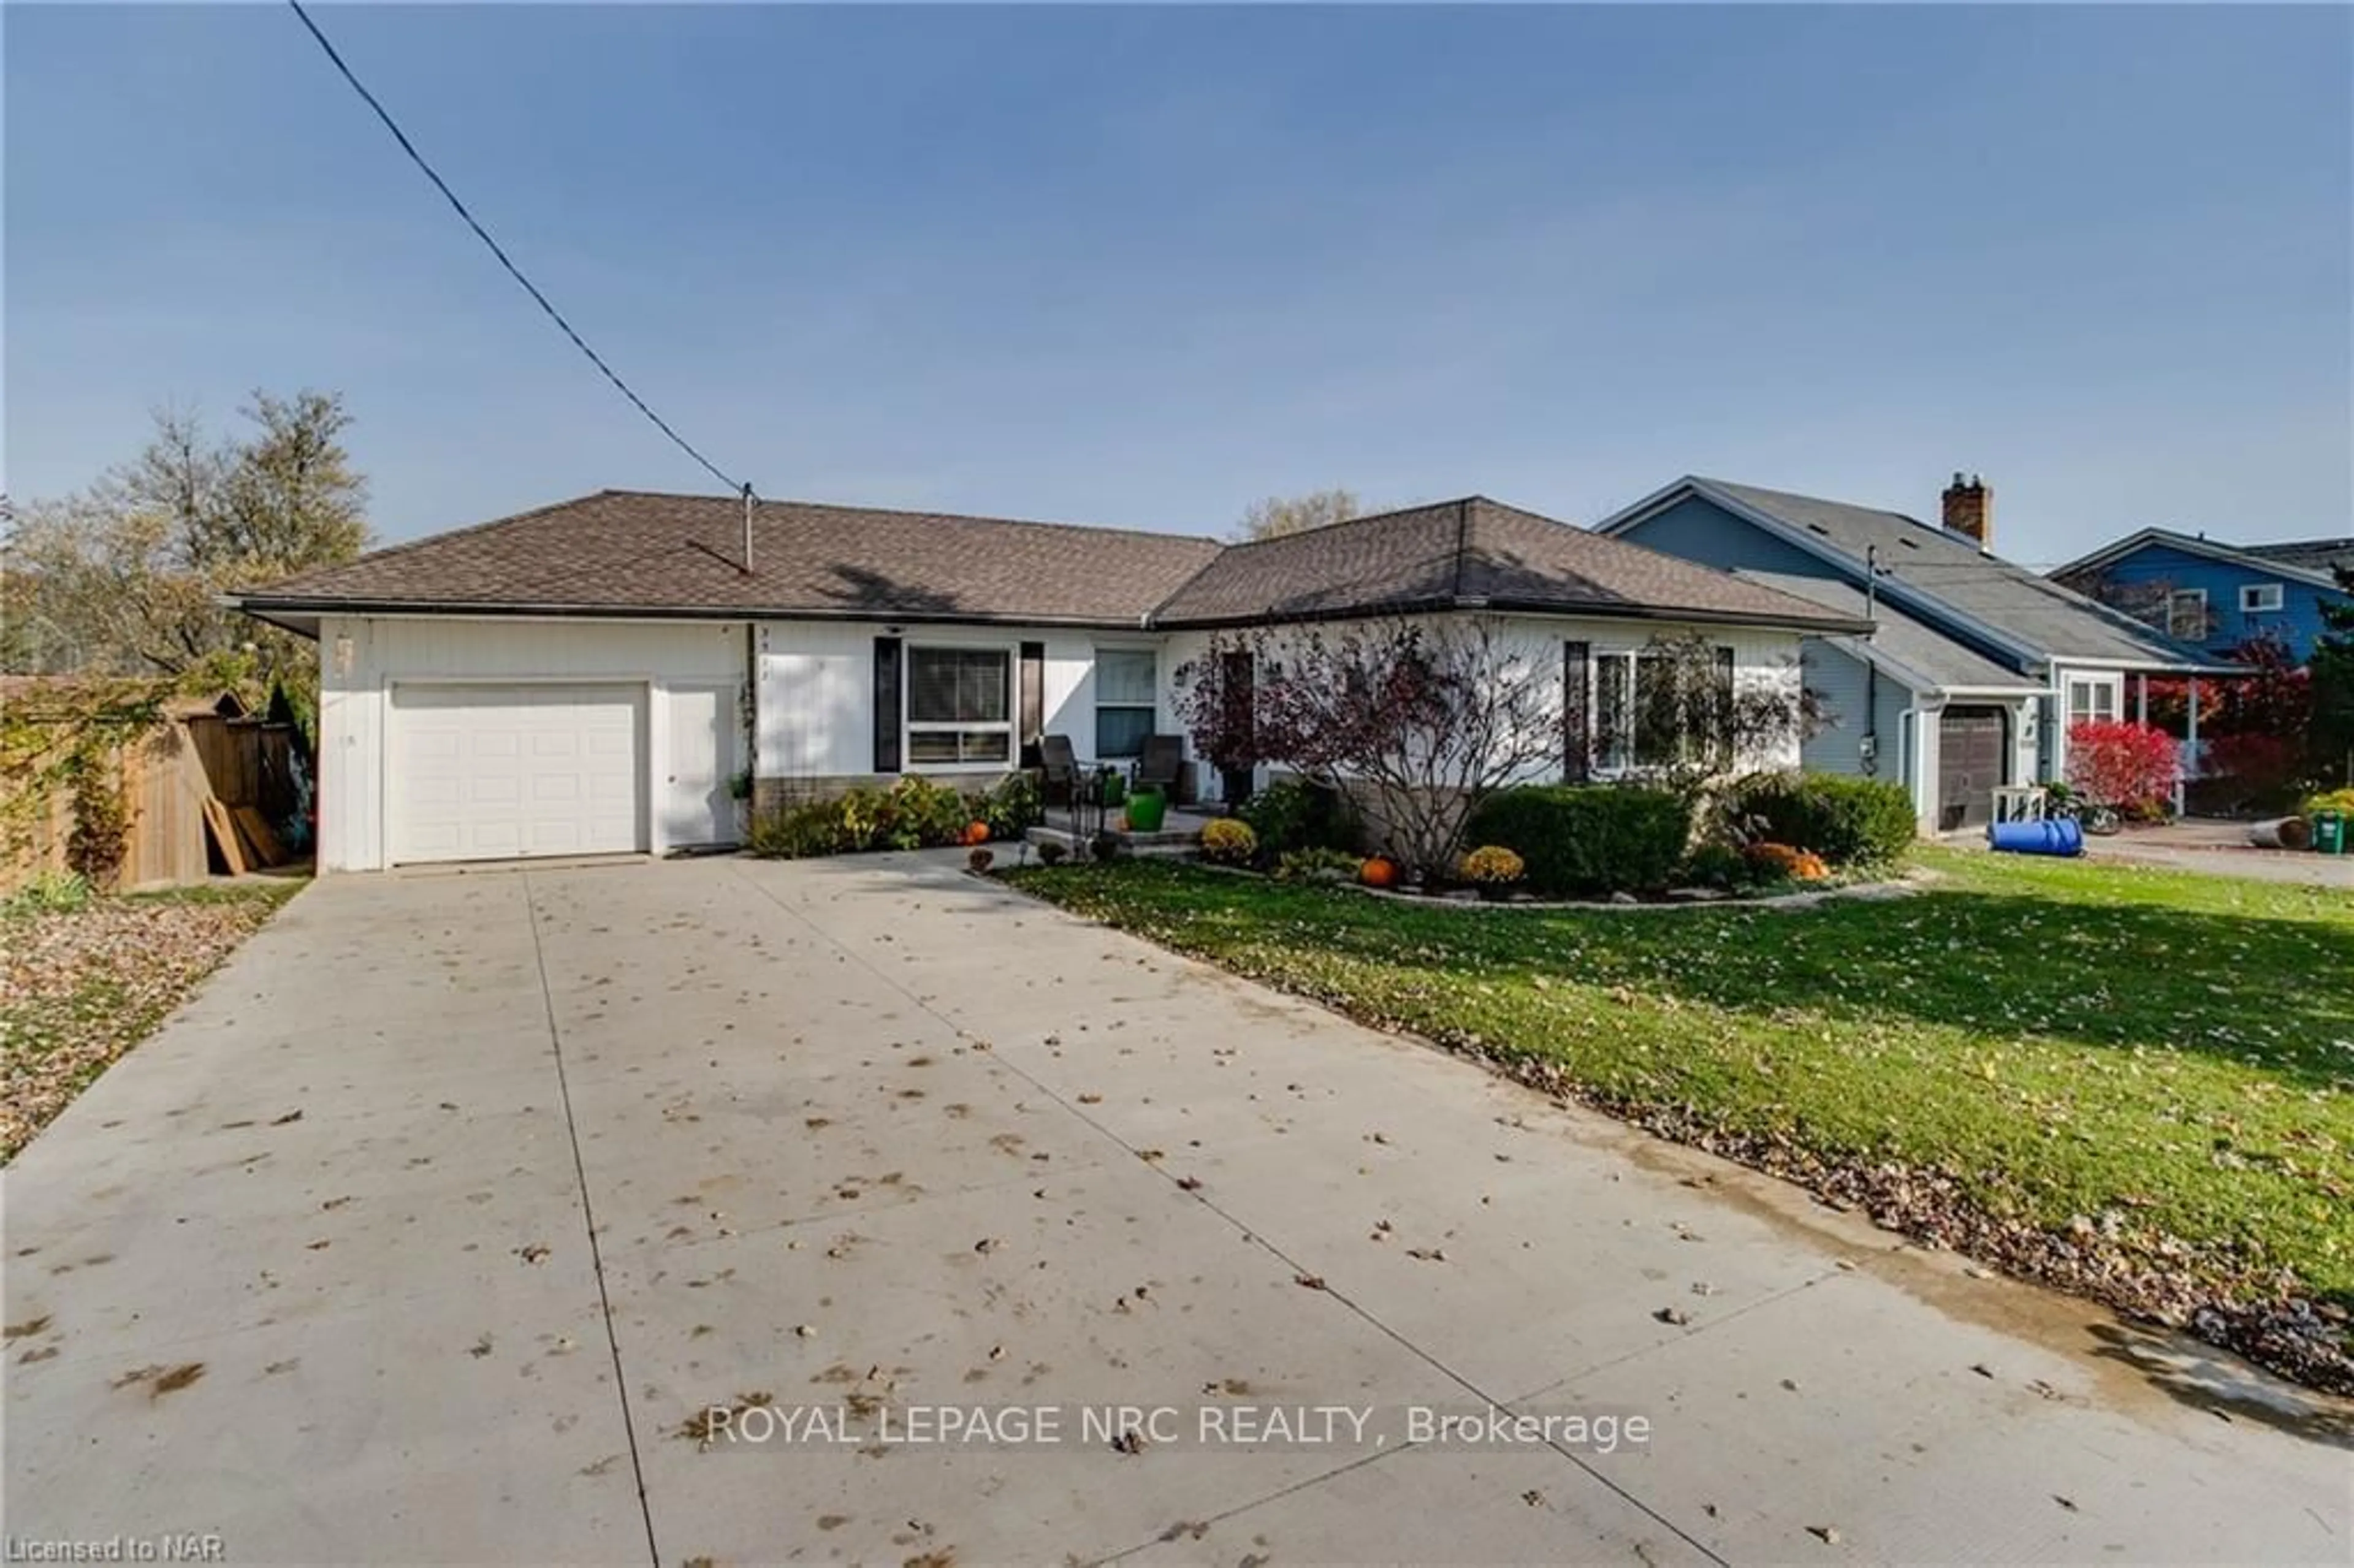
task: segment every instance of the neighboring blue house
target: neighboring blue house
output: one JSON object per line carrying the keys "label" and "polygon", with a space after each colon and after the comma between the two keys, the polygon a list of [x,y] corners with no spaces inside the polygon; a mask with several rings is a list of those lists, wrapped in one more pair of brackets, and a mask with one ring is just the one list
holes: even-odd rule
{"label": "neighboring blue house", "polygon": [[2338,587],[2332,567],[2354,567],[2354,538],[2237,546],[2162,529],[2149,527],[2051,572],[2052,579],[2128,612],[2177,638],[2222,654],[2264,633],[2278,636],[2297,663],[2306,662],[2325,627],[2320,610],[2325,604],[2354,604],[2354,598]]}
{"label": "neighboring blue house", "polygon": [[[1874,624],[1870,635],[1810,635],[1800,645],[1807,685],[1828,711],[1827,726],[1803,744],[1802,763],[1808,770],[1874,776],[1905,785],[1925,832],[1949,832],[1987,822],[2000,791],[2065,775],[2068,727],[2078,721],[2146,717],[2150,679],[2229,675],[2240,668],[1991,553],[1991,489],[1959,473],[1942,497],[1942,526],[1896,513],[1715,480],[1687,476],[1595,525],[1603,534],[1719,567]],[[2197,768],[2196,731],[2187,736],[2186,767]]]}

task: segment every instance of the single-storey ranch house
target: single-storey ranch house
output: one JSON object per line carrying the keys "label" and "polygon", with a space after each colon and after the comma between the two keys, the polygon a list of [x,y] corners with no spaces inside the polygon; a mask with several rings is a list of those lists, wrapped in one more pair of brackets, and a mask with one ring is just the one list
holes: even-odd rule
{"label": "single-storey ranch house", "polygon": [[[1261,542],[815,504],[609,491],[373,553],[239,596],[248,613],[316,639],[320,653],[319,867],[333,872],[483,858],[667,851],[736,841],[745,786],[758,803],[921,772],[979,785],[1027,761],[1043,736],[1066,736],[1081,759],[1133,758],[1152,734],[1181,733],[1174,678],[1222,630],[1402,615],[1490,618],[1588,715],[1632,692],[1641,652],[1659,634],[1706,636],[1741,680],[1797,683],[1801,639],[1867,633],[1861,615],[1477,496],[1384,514]],[[1215,799],[1220,779],[1187,750],[1193,792]],[[1570,740],[1557,776],[1584,771],[1590,756]],[[1755,763],[1797,767],[1797,741]]]}

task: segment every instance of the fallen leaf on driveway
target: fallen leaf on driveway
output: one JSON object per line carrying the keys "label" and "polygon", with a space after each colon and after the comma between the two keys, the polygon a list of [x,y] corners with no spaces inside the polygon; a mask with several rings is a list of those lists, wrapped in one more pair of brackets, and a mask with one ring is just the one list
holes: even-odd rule
{"label": "fallen leaf on driveway", "polygon": [[1690,1319],[1687,1314],[1675,1307],[1667,1307],[1655,1311],[1652,1315],[1658,1320],[1673,1326],[1684,1326],[1689,1324]]}

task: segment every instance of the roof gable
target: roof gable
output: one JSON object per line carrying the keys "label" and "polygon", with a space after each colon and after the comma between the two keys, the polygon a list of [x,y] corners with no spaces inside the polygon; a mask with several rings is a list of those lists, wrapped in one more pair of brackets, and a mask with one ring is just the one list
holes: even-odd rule
{"label": "roof gable", "polygon": [[2316,588],[2337,590],[2334,567],[2354,568],[2354,538],[2313,540],[2237,546],[2162,528],[2145,528],[2052,570],[2051,577],[2064,581],[2081,581],[2107,570],[2135,556],[2155,550],[2170,551],[2239,568],[2260,579],[2300,581]]}
{"label": "roof gable", "polygon": [[1853,629],[1856,619],[1703,565],[1594,534],[1479,495],[1363,517],[1228,548],[1157,610],[1155,621],[1172,627],[1256,623],[1417,609],[1468,609]]}
{"label": "roof gable", "polygon": [[1688,476],[1597,525],[1613,534],[1633,528],[1682,495],[1697,494],[1744,521],[1777,535],[1860,583],[1875,568],[1882,596],[1946,633],[2025,661],[2207,670],[2219,668],[2211,654],[2163,635],[2134,619],[1978,547],[1975,541],[1901,514],[1735,482]]}

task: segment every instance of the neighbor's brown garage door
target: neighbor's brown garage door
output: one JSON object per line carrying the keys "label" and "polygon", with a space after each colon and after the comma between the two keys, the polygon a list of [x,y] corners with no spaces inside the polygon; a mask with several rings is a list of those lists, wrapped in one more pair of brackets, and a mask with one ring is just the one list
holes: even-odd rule
{"label": "neighbor's brown garage door", "polygon": [[1960,706],[1945,709],[1940,724],[1939,825],[1944,832],[1983,824],[1990,820],[1994,788],[2005,783],[2006,718],[2000,707]]}

